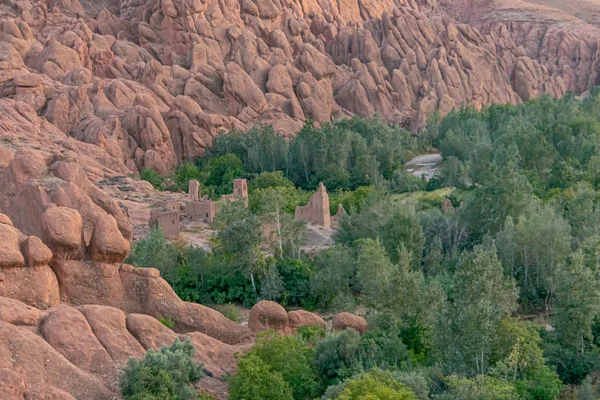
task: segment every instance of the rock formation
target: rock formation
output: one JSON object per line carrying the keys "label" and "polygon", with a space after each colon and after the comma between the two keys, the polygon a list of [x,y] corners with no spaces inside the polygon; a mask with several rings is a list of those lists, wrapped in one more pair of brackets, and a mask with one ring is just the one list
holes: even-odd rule
{"label": "rock formation", "polygon": [[[443,115],[463,105],[479,107],[495,103],[517,103],[543,95],[562,96],[568,89],[580,95],[600,82],[600,29],[588,14],[600,15],[600,6],[586,5],[588,13],[573,14],[557,0],[536,4],[542,0],[384,0],[373,2],[358,0],[188,0],[108,1],[72,0],[6,0],[0,6],[0,241],[0,398],[110,399],[116,393],[115,376],[128,356],[141,357],[145,350],[171,343],[176,337],[189,337],[206,368],[218,376],[235,370],[233,354],[252,340],[252,333],[209,308],[181,301],[155,269],[137,269],[124,263],[129,253],[133,230],[127,208],[99,187],[99,182],[138,173],[146,167],[165,175],[185,159],[202,155],[218,133],[247,129],[257,123],[269,124],[282,135],[294,135],[308,118],[318,125],[354,114],[371,117],[377,114],[396,124],[419,130],[435,109]],[[251,315],[250,328],[256,332],[270,327],[289,333],[303,324],[323,324],[316,316],[283,310],[260,303]],[[333,321],[334,330],[350,326],[363,333],[367,328],[364,319],[340,313]],[[172,317],[174,330],[165,327],[155,318]],[[241,185],[238,196],[248,189]]]}
{"label": "rock formation", "polygon": [[[462,1],[433,0],[335,1],[247,0],[220,2],[213,0],[169,0],[92,2],[76,0],[69,1],[26,0],[5,2],[0,7],[0,134],[3,157],[18,148],[37,148],[53,156],[59,155],[80,164],[91,182],[151,168],[164,175],[184,159],[201,155],[220,131],[243,130],[260,121],[287,135],[297,132],[306,118],[321,123],[353,114],[365,116],[380,115],[393,122],[419,128],[434,109],[443,114],[467,104],[477,107],[494,103],[516,103],[545,94],[560,96],[568,89],[580,94],[598,83],[598,28],[563,11],[520,1]],[[120,230],[128,230],[116,215]]]}
{"label": "rock formation", "polygon": [[344,330],[348,328],[352,328],[361,334],[363,334],[367,331],[368,327],[366,320],[362,317],[346,312],[341,312],[335,316],[332,322],[332,328],[335,330]]}
{"label": "rock formation", "polygon": [[284,334],[294,334],[299,326],[319,326],[325,329],[327,324],[321,317],[313,313],[303,310],[297,310],[288,312],[280,305],[272,301],[263,300],[254,305],[251,310],[248,323],[248,327],[254,332],[260,332],[268,330],[272,330]]}
{"label": "rock formation", "polygon": [[[123,263],[129,253],[130,224],[124,209],[103,191],[90,183],[81,166],[69,158],[29,149],[19,149],[0,175],[0,210],[7,214],[0,214],[0,236],[4,244],[0,249],[0,347],[7,351],[0,352],[0,399],[38,398],[39,393],[56,393],[54,398],[107,399],[118,393],[118,376],[129,357],[142,357],[147,349],[171,344],[175,339],[189,337],[196,350],[196,358],[216,377],[235,372],[235,355],[252,340],[251,332],[215,311],[200,305],[181,301],[155,268],[137,268]],[[174,320],[174,330],[168,329],[155,318],[167,318]],[[11,387],[9,394],[1,391]]]}

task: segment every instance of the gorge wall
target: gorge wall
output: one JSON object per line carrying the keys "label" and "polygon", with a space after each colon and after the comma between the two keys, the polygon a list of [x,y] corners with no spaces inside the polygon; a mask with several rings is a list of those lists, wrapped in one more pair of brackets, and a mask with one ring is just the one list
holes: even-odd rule
{"label": "gorge wall", "polygon": [[494,103],[516,103],[545,94],[560,96],[570,89],[578,95],[598,83],[598,27],[564,11],[521,1],[487,1],[385,0],[379,1],[353,0],[106,0],[98,2],[78,0],[8,0],[0,4],[0,158],[5,166],[18,147],[31,147],[72,157],[81,164],[91,180],[137,172],[146,166],[165,174],[186,158],[200,155],[219,131],[244,130],[259,122],[269,124],[283,134],[294,134],[306,118],[321,123],[355,114],[363,116],[379,115],[395,123],[419,129],[431,112],[439,109],[442,115],[461,105],[485,106]]}

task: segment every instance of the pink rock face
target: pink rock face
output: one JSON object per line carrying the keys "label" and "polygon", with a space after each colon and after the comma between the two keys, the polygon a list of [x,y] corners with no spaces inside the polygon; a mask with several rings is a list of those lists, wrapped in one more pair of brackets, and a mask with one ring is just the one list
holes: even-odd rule
{"label": "pink rock face", "polygon": [[254,305],[251,310],[248,323],[248,327],[254,332],[259,332],[269,330],[271,329],[281,333],[287,333],[289,330],[289,322],[288,315],[284,308],[277,303],[271,301],[263,300]]}
{"label": "pink rock face", "polygon": [[[0,34],[0,108],[0,136],[19,148],[43,148],[47,153],[67,155],[82,166],[91,181],[151,168],[165,175],[184,159],[201,155],[219,132],[252,127],[257,121],[271,124],[284,135],[294,134],[308,117],[319,124],[344,115],[380,116],[419,129],[430,112],[439,109],[442,114],[464,105],[480,106],[495,103],[516,103],[545,94],[560,96],[570,89],[580,95],[595,83],[598,28],[570,14],[559,1],[543,7],[527,2],[439,1],[408,0],[368,2],[354,0],[293,2],[265,0],[218,1],[147,1],[108,6],[101,11],[91,2],[57,2],[50,11],[45,4],[27,1],[4,6]],[[125,237],[126,230],[115,216]],[[458,23],[453,16],[471,24]]]}
{"label": "pink rock face", "polygon": [[366,320],[362,317],[349,313],[345,312],[341,312],[335,316],[332,322],[332,328],[335,330],[344,330],[348,328],[351,328],[362,334],[366,332],[368,328]]}
{"label": "pink rock face", "polygon": [[302,326],[317,326],[326,329],[326,322],[319,315],[303,310],[288,311],[289,327],[293,331]]}

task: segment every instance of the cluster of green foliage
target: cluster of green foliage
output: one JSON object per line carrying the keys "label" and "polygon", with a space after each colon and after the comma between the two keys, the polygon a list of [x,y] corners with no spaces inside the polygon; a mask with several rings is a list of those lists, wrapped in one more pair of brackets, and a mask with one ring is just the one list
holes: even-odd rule
{"label": "cluster of green foliage", "polygon": [[183,342],[176,340],[172,346],[164,347],[157,351],[149,350],[144,358],[140,360],[130,358],[121,378],[121,392],[126,400],[188,400],[199,399],[198,393],[194,390],[192,385],[200,379],[203,375],[202,367],[191,360],[194,348],[189,341]]}
{"label": "cluster of green foliage", "polygon": [[[216,137],[213,153],[199,163],[198,171],[215,171],[211,184],[217,194],[234,175],[250,177],[250,208],[234,203],[223,207],[215,222],[216,235],[213,255],[197,249],[177,249],[156,235],[136,244],[131,257],[137,266],[157,266],[183,299],[211,303],[242,302],[248,306],[260,299],[271,299],[285,305],[336,311],[354,311],[358,304],[366,310],[370,331],[362,337],[352,330],[328,335],[306,328],[290,339],[266,335],[251,353],[240,360],[241,369],[231,384],[240,399],[356,398],[481,399],[522,399],[595,398],[600,366],[600,108],[600,90],[583,100],[568,96],[561,99],[542,98],[516,106],[493,106],[480,111],[464,108],[441,119],[434,116],[418,137],[379,121],[355,118],[316,128],[309,123],[293,140],[285,141],[263,126],[244,133]],[[334,210],[341,203],[347,211],[334,235],[335,245],[310,258],[300,252],[305,227],[290,217],[296,205],[303,204],[320,180],[326,182]],[[409,156],[430,148],[438,148],[444,156],[437,175],[427,183],[414,178],[401,168]],[[261,226],[277,226],[275,237],[265,240]],[[295,372],[281,368],[280,351]],[[447,199],[456,209],[443,212],[440,205]],[[201,182],[208,182],[209,172],[199,173]],[[526,323],[531,315],[544,324]]]}
{"label": "cluster of green foliage", "polygon": [[234,154],[241,160],[245,170],[251,174],[279,171],[297,187],[305,189],[315,189],[319,182],[323,182],[329,191],[354,189],[384,182],[394,182],[402,187],[402,178],[398,179],[396,175],[402,175],[404,163],[414,155],[425,150],[428,146],[417,137],[404,129],[391,126],[381,119],[372,119],[352,118],[317,127],[309,121],[293,139],[287,140],[274,132],[271,127],[257,126],[247,132],[218,135],[214,140],[212,151],[215,156]]}

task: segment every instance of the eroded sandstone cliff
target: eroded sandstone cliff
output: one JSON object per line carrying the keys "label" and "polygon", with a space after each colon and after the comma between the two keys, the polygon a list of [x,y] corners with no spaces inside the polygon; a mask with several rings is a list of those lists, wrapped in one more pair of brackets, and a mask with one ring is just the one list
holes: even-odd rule
{"label": "eroded sandstone cliff", "polygon": [[[374,2],[361,0],[161,0],[139,1],[19,0],[0,4],[0,136],[5,149],[27,146],[79,159],[91,180],[138,171],[147,166],[165,174],[185,158],[199,156],[221,130],[246,129],[260,121],[287,135],[296,132],[307,118],[320,123],[353,114],[365,116],[381,115],[393,122],[417,128],[423,125],[429,113],[438,109],[444,114],[467,103],[477,107],[494,103],[515,103],[545,94],[560,96],[570,89],[581,94],[598,81],[598,28],[565,12],[524,2],[445,1],[440,5],[434,0],[386,0]],[[539,23],[538,13],[547,19]]]}

